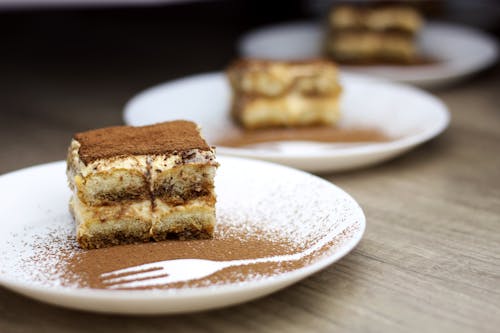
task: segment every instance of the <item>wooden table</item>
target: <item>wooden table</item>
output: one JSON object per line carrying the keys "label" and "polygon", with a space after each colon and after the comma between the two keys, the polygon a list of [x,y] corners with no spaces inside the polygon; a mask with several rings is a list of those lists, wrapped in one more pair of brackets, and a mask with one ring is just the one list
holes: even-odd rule
{"label": "wooden table", "polygon": [[[338,263],[293,286],[269,296],[249,303],[224,309],[189,315],[143,317],[103,315],[74,311],[39,303],[0,287],[0,332],[85,332],[91,327],[103,332],[166,332],[203,330],[216,332],[253,331],[323,331],[346,330],[354,332],[432,332],[498,332],[500,328],[500,113],[500,66],[452,87],[434,91],[450,108],[452,115],[451,127],[438,138],[395,160],[368,169],[324,176],[357,198],[367,217],[367,232],[358,247]],[[0,173],[36,164],[63,159],[72,133],[79,130],[121,123],[121,107],[134,92],[160,81],[190,72],[218,68],[230,58],[232,49],[226,45],[225,57],[211,61],[208,65],[183,62],[184,69],[171,68],[163,73],[152,70],[161,60],[142,71],[129,69],[130,63],[122,61],[117,68],[100,65],[97,72],[91,63],[77,68],[71,62],[61,65],[12,60],[14,64],[2,62],[0,85]]]}

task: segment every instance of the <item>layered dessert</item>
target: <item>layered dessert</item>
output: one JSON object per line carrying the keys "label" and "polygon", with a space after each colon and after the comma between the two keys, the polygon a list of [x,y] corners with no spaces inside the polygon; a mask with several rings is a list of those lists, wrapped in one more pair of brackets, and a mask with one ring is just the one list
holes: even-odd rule
{"label": "layered dessert", "polygon": [[232,92],[232,101],[231,112],[234,119],[246,129],[252,129],[276,127],[290,127],[320,125],[334,125],[340,117],[339,106],[339,99],[341,88],[338,82],[338,73],[336,65],[330,61],[319,59],[304,61],[278,61],[251,59],[241,59],[229,66],[226,73],[229,80]]}
{"label": "layered dessert", "polygon": [[211,238],[215,223],[215,206],[214,177],[217,166],[214,151],[201,136],[197,125],[188,121],[173,121],[154,125],[141,127],[120,126],[98,129],[75,134],[70,145],[67,161],[67,173],[69,185],[73,192],[70,202],[70,210],[77,224],[77,240],[81,247],[88,249],[104,247],[112,245],[168,239],[188,239]]}
{"label": "layered dessert", "polygon": [[422,18],[418,11],[410,7],[399,5],[371,6],[340,5],[331,9],[328,18],[328,31],[326,43],[326,52],[336,61],[343,63],[365,64],[385,62],[392,63],[413,63],[418,57],[418,50],[416,44],[416,37],[423,23]]}

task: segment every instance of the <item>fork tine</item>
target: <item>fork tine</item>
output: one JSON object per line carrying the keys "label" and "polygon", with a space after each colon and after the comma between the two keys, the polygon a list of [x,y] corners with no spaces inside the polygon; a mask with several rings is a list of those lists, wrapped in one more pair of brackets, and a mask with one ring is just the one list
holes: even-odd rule
{"label": "fork tine", "polygon": [[167,276],[168,274],[164,272],[164,271],[160,269],[161,270],[155,270],[143,272],[140,272],[123,276],[112,278],[103,279],[102,282],[106,284],[113,284],[131,282],[131,281],[140,280],[148,278],[154,278]]}
{"label": "fork tine", "polygon": [[109,272],[103,273],[99,276],[103,279],[104,279],[118,275],[129,273],[139,273],[143,271],[150,270],[156,268],[157,270],[162,268],[161,262],[154,262],[152,263],[139,265],[126,268],[113,271]]}
{"label": "fork tine", "polygon": [[136,288],[143,287],[150,287],[164,285],[174,282],[179,282],[170,276],[161,276],[163,277],[159,277],[147,279],[136,281],[137,280],[126,282],[113,284],[109,286],[107,288],[116,289]]}

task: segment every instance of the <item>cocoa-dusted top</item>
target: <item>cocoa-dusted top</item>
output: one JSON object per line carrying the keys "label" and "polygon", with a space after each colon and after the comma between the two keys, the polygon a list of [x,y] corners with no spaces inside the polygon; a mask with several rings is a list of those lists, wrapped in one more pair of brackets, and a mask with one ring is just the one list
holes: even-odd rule
{"label": "cocoa-dusted top", "polygon": [[195,123],[188,121],[178,120],[176,121],[166,122],[142,127],[120,126],[104,128],[78,133],[74,135],[74,139],[80,143],[79,154],[81,160],[86,164],[96,160],[120,156],[135,155],[151,155],[168,154],[187,150],[196,149],[205,151],[210,150],[210,147],[201,136]]}

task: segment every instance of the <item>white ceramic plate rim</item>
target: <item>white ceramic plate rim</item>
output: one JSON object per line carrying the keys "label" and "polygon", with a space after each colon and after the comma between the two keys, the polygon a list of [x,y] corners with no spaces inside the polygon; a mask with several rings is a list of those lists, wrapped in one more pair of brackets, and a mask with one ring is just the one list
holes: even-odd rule
{"label": "white ceramic plate rim", "polygon": [[[285,153],[250,149],[251,148],[233,148],[221,146],[217,146],[217,150],[218,154],[237,155],[241,157],[264,158],[283,157],[297,159],[307,159],[319,157],[323,158],[353,156],[359,156],[367,154],[373,154],[396,150],[414,146],[429,140],[443,132],[448,127],[450,120],[450,114],[445,104],[437,98],[430,94],[422,90],[406,84],[400,83],[395,83],[385,79],[373,78],[362,75],[347,73],[341,73],[341,78],[356,80],[372,81],[374,85],[381,82],[387,85],[397,87],[408,90],[418,95],[433,101],[437,106],[436,110],[439,114],[441,122],[437,122],[422,131],[392,141],[380,143],[372,143],[365,145],[354,146],[347,149],[321,151],[306,155],[287,152]],[[217,72],[212,72],[185,77],[157,85],[149,88],[139,93],[128,102],[125,107],[123,116],[126,124],[134,124],[134,111],[143,98],[147,98],[159,91],[167,90],[172,86],[195,80],[206,79],[223,76],[223,73]]]}
{"label": "white ceramic plate rim", "polygon": [[[497,42],[493,37],[478,29],[463,25],[440,21],[428,21],[424,28],[434,32],[432,33],[443,31],[455,31],[455,35],[461,35],[467,38],[472,38],[484,45],[489,51],[478,55],[477,59],[471,63],[457,60],[454,56],[453,60],[444,60],[437,64],[427,64],[411,66],[411,68],[407,68],[399,66],[383,65],[377,65],[366,67],[362,66],[342,65],[341,68],[348,71],[351,70],[369,75],[385,76],[379,72],[383,70],[388,70],[387,77],[393,80],[402,82],[418,84],[425,86],[443,83],[457,79],[481,70],[494,64],[499,56],[499,50]],[[249,49],[254,40],[271,32],[271,33],[289,28],[296,29],[317,30],[318,36],[323,33],[320,22],[306,21],[293,21],[260,27],[246,33],[239,39],[237,48],[240,55],[245,56],[255,53]],[[464,56],[459,53],[455,57]]]}
{"label": "white ceramic plate rim", "polygon": [[[359,223],[359,227],[352,237],[331,255],[323,257],[317,261],[305,267],[289,272],[255,281],[250,281],[240,284],[235,284],[187,289],[147,290],[135,290],[131,291],[62,287],[32,285],[28,283],[15,280],[0,274],[0,285],[27,295],[33,292],[46,295],[55,294],[62,296],[77,297],[81,299],[109,300],[110,299],[128,301],[151,299],[172,301],[177,299],[198,298],[212,296],[226,296],[247,291],[259,290],[279,286],[285,287],[297,281],[313,274],[323,269],[337,261],[354,249],[360,241],[366,229],[366,218],[359,204],[347,193],[336,185],[332,184],[321,178],[311,175],[320,181],[326,182],[353,203],[357,208],[355,217]],[[25,168],[1,175],[0,177],[10,176],[39,168],[65,164],[64,160]],[[272,166],[291,169],[299,173],[309,174],[305,172],[273,163],[262,161],[257,162]],[[244,161],[245,159],[234,157],[223,157],[227,159]]]}

